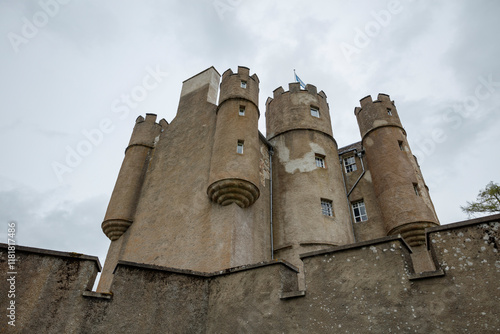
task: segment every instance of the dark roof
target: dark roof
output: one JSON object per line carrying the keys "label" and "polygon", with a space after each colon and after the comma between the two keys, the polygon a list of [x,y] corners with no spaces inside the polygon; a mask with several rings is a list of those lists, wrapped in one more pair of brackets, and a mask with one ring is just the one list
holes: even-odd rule
{"label": "dark roof", "polygon": [[360,151],[362,150],[362,146],[361,141],[354,143],[338,149],[338,153],[339,155],[343,154],[348,151],[354,149],[358,150],[356,151]]}

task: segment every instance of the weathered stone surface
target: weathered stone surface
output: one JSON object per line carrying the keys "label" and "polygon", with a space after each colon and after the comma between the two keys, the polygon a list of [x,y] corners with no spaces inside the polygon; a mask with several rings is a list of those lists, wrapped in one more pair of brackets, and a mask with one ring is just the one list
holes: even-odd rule
{"label": "weathered stone surface", "polygon": [[[18,248],[18,266],[16,326],[8,329],[13,333],[277,333],[497,333],[500,329],[499,291],[500,267],[498,248],[500,241],[500,215],[480,219],[429,229],[427,236],[435,265],[443,271],[444,275],[422,275],[420,279],[415,279],[411,253],[412,249],[400,238],[395,236],[303,254],[306,284],[305,294],[297,291],[296,269],[285,263],[275,261],[208,273],[123,262],[118,263],[111,288],[112,298],[88,293],[98,268],[95,258],[65,253]],[[0,264],[4,267],[6,260],[6,244],[0,246]],[[0,293],[6,295],[8,287],[6,280],[1,280]],[[7,298],[1,298],[0,307],[5,310]],[[1,331],[6,333],[6,321],[0,324]],[[282,298],[287,295],[300,297]]]}

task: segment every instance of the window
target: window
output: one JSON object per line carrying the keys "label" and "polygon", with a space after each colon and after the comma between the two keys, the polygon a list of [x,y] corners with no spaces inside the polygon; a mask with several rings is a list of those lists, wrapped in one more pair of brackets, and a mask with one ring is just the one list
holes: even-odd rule
{"label": "window", "polygon": [[392,116],[392,110],[389,108],[387,108],[387,112],[389,116]]}
{"label": "window", "polygon": [[311,114],[314,118],[315,117],[319,118],[320,117],[319,110],[318,108],[312,107],[311,106],[310,112],[311,110]]}
{"label": "window", "polygon": [[315,158],[316,166],[320,168],[326,168],[324,156],[316,155]]}
{"label": "window", "polygon": [[350,157],[344,159],[344,164],[346,173],[349,173],[357,170],[357,168],[354,155]]}
{"label": "window", "polygon": [[365,205],[363,200],[352,203],[352,208],[354,216],[355,221],[356,223],[359,222],[366,221],[367,219],[367,215]]}
{"label": "window", "polygon": [[245,114],[245,108],[244,106],[240,106],[239,111],[239,116],[244,116]]}
{"label": "window", "polygon": [[420,195],[418,187],[418,184],[414,183],[413,186],[415,193],[417,196],[421,196]]}
{"label": "window", "polygon": [[243,154],[243,150],[244,142],[242,140],[238,140],[237,147],[237,153],[239,154]]}
{"label": "window", "polygon": [[401,151],[404,151],[404,148],[403,141],[398,141],[399,147]]}
{"label": "window", "polygon": [[333,214],[332,201],[324,199],[321,199],[321,204],[322,214],[328,216],[333,216]]}
{"label": "window", "polygon": [[247,87],[247,82],[242,80],[241,83],[241,88],[242,88],[246,89]]}

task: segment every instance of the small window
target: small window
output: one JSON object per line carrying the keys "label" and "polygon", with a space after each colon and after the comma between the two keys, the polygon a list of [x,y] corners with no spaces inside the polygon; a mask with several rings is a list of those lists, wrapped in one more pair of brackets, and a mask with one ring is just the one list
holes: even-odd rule
{"label": "small window", "polygon": [[310,112],[311,110],[311,115],[314,117],[318,118],[320,117],[319,110],[318,108],[312,107],[311,106]]}
{"label": "small window", "polygon": [[322,214],[328,216],[333,216],[333,214],[332,201],[324,199],[321,199],[321,204]]}
{"label": "small window", "polygon": [[352,156],[344,159],[344,164],[346,173],[349,173],[357,170],[357,168],[355,158],[356,157]]}
{"label": "small window", "polygon": [[392,116],[392,110],[389,108],[387,108],[387,114],[390,116]]}
{"label": "small window", "polygon": [[320,168],[326,168],[325,161],[325,157],[320,155],[316,155],[315,158],[316,166]]}
{"label": "small window", "polygon": [[241,88],[242,88],[246,89],[247,87],[247,82],[242,80],[241,83]]}
{"label": "small window", "polygon": [[352,203],[352,208],[354,216],[355,221],[356,223],[358,222],[367,221],[367,215],[365,205],[363,200]]}
{"label": "small window", "polygon": [[243,152],[244,142],[241,140],[239,140],[237,144],[237,153],[239,154],[243,154]]}
{"label": "small window", "polygon": [[417,196],[420,196],[419,187],[418,189],[418,184],[414,183],[413,185],[414,191]]}
{"label": "small window", "polygon": [[245,108],[244,106],[240,106],[239,111],[239,116],[244,116],[245,114]]}
{"label": "small window", "polygon": [[398,144],[401,151],[404,151],[404,148],[403,141],[398,141]]}

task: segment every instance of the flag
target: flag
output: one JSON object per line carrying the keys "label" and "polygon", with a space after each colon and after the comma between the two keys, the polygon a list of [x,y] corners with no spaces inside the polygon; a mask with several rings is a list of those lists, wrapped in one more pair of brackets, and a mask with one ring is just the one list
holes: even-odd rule
{"label": "flag", "polygon": [[295,72],[295,71],[294,69],[295,80],[296,82],[300,82],[299,83],[301,87],[301,88],[305,89],[306,86],[304,82],[299,78]]}

